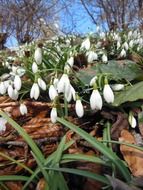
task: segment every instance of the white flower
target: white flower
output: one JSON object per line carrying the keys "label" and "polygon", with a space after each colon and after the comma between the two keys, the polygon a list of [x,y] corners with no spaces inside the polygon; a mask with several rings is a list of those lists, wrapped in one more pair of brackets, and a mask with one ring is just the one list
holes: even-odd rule
{"label": "white flower", "polygon": [[132,114],[131,112],[129,115],[129,116],[128,120],[132,128],[135,128],[137,126],[137,122],[135,118]]}
{"label": "white flower", "polygon": [[100,37],[101,39],[105,38],[105,33],[103,32],[100,33]]}
{"label": "white flower", "polygon": [[56,96],[58,96],[57,90],[55,89],[54,85],[50,85],[49,92],[49,96],[51,100],[54,100]]}
{"label": "white flower", "polygon": [[127,42],[126,41],[123,45],[123,47],[126,49],[124,50],[128,50],[129,47]]}
{"label": "white flower", "polygon": [[0,133],[7,131],[6,130],[6,126],[7,120],[2,117],[0,117]]}
{"label": "white flower", "polygon": [[93,61],[98,59],[98,57],[97,53],[93,52],[94,51],[89,51],[88,54],[88,58],[87,59],[88,63],[92,63]]}
{"label": "white flower", "polygon": [[28,110],[27,112],[27,108],[26,105],[22,103],[23,104],[20,104],[19,110],[20,108],[20,113],[23,115],[27,114]]}
{"label": "white flower", "polygon": [[96,81],[97,77],[96,75],[95,77],[93,77],[90,81],[90,86],[93,86]]}
{"label": "white flower", "polygon": [[84,113],[83,104],[82,106],[81,100],[77,99],[79,100],[76,100],[75,110],[77,115],[79,118],[83,117]]}
{"label": "white flower", "polygon": [[59,80],[58,78],[54,78],[53,83],[53,84],[55,88],[56,89],[57,89]]}
{"label": "white flower", "polygon": [[17,100],[18,98],[19,93],[18,93],[17,89],[14,89],[13,94],[13,95],[12,99]]}
{"label": "white flower", "polygon": [[30,98],[35,98],[33,99],[37,100],[40,94],[40,91],[39,87],[37,83],[34,83],[32,86],[30,93]]}
{"label": "white flower", "polygon": [[132,36],[132,31],[129,31],[128,34],[128,35],[129,40]]}
{"label": "white flower", "polygon": [[132,48],[133,47],[134,41],[132,39],[129,43],[129,47]]}
{"label": "white flower", "polygon": [[10,86],[9,84],[8,89],[8,93],[9,97],[13,99],[14,94],[14,90],[11,84]]}
{"label": "white flower", "polygon": [[118,50],[121,46],[120,42],[118,40],[117,42],[117,48]]}
{"label": "white flower", "polygon": [[36,63],[34,62],[33,61],[32,68],[32,72],[35,73],[38,71],[38,67]]}
{"label": "white flower", "polygon": [[54,106],[51,111],[50,116],[52,123],[56,123],[57,117],[57,110]]}
{"label": "white flower", "polygon": [[108,85],[110,84],[106,84],[104,85],[103,94],[104,98],[107,103],[113,103],[114,101],[114,94],[110,86]]}
{"label": "white flower", "polygon": [[70,88],[70,83],[69,78],[67,74],[63,74],[61,78],[58,83],[58,92],[61,93],[61,92],[65,93],[65,90],[67,92]]}
{"label": "white flower", "polygon": [[123,89],[124,88],[124,84],[115,84],[111,85],[111,86],[114,91],[119,91]]}
{"label": "white flower", "polygon": [[108,60],[108,59],[107,55],[103,54],[102,56],[102,60],[105,64]]}
{"label": "white flower", "polygon": [[90,48],[90,42],[89,38],[87,38],[82,42],[81,47],[81,49],[84,49],[89,50]]}
{"label": "white flower", "polygon": [[24,75],[26,71],[24,68],[20,67],[18,67],[16,72],[20,77]]}
{"label": "white flower", "polygon": [[67,61],[67,64],[71,66],[72,67],[73,67],[74,61],[74,57],[70,57]]}
{"label": "white flower", "polygon": [[6,88],[3,81],[2,83],[1,81],[0,86],[0,94],[2,94],[2,95],[6,93]]}
{"label": "white flower", "polygon": [[14,86],[17,91],[19,91],[20,90],[22,85],[21,78],[20,79],[19,75],[15,75],[14,82]]}
{"label": "white flower", "polygon": [[34,56],[34,58],[37,64],[40,65],[42,62],[42,49],[38,47],[35,51]]}
{"label": "white flower", "polygon": [[126,52],[123,48],[120,54],[120,57],[126,57]]}
{"label": "white flower", "polygon": [[76,101],[76,92],[72,85],[70,85],[70,89],[72,94],[73,100]]}
{"label": "white flower", "polygon": [[102,99],[100,94],[98,90],[96,89],[97,90],[93,90],[93,91],[90,98],[90,105],[92,110],[96,110],[94,109],[98,110],[101,110],[102,108]]}
{"label": "white flower", "polygon": [[38,78],[38,84],[41,89],[45,91],[46,89],[46,85],[45,81],[40,78]]}
{"label": "white flower", "polygon": [[15,75],[18,67],[16,66],[15,66],[12,66],[12,71]]}

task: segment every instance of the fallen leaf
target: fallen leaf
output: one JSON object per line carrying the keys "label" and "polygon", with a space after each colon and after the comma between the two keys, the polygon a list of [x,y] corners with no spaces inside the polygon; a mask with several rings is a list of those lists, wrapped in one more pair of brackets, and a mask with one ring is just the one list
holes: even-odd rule
{"label": "fallen leaf", "polygon": [[[143,176],[143,152],[139,150],[138,150],[135,148],[124,145],[120,145],[120,150],[123,155],[123,156],[129,167],[129,168],[134,176],[138,177],[139,176]],[[132,144],[136,144],[135,138],[134,137],[130,132],[126,130],[122,130],[121,134],[121,138],[120,136],[119,141],[120,141]]]}

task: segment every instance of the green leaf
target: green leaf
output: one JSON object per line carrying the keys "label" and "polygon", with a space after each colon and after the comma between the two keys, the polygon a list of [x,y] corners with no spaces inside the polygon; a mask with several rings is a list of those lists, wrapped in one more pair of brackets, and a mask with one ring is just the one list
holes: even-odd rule
{"label": "green leaf", "polygon": [[19,175],[3,175],[5,176],[0,176],[0,181],[26,181],[30,178],[25,176]]}
{"label": "green leaf", "polygon": [[143,81],[141,82],[134,84],[136,85],[126,87],[124,90],[117,93],[116,92],[115,99],[115,100],[113,104],[114,106],[118,106],[122,104],[122,103],[129,102],[127,101],[131,102],[141,99],[143,99]]}
{"label": "green leaf", "polygon": [[52,170],[64,172],[78,175],[93,179],[101,182],[104,184],[110,185],[108,184],[110,184],[107,178],[105,177],[91,172],[77,169],[65,168],[47,168],[48,170]]}
{"label": "green leaf", "polygon": [[101,74],[106,73],[111,74],[112,79],[117,80],[121,80],[121,79],[129,81],[133,80],[137,78],[143,74],[143,73],[139,66],[134,62],[129,60],[122,60],[120,61],[112,60],[107,63],[109,64],[97,64],[96,69],[95,67],[96,71],[97,74]]}
{"label": "green leaf", "polygon": [[69,128],[75,132],[82,137],[88,142],[95,148],[99,151],[109,159],[113,162],[123,176],[124,178],[127,182],[131,180],[131,178],[130,174],[128,170],[123,163],[118,157],[115,153],[114,153],[108,148],[103,144],[102,143],[98,141],[93,137],[83,130],[77,126],[69,122],[62,118],[57,118],[57,121]]}

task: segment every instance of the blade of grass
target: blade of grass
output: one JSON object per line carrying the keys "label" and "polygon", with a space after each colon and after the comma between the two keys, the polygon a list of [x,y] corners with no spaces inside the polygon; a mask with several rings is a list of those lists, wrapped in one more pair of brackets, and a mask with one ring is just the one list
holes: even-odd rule
{"label": "blade of grass", "polygon": [[64,125],[65,126],[69,128],[78,134],[82,137],[88,142],[92,145],[99,151],[104,155],[110,159],[115,165],[123,176],[126,181],[129,182],[131,180],[131,176],[128,169],[127,169],[123,163],[118,157],[115,153],[114,153],[108,148],[100,142],[96,140],[96,139],[80,128],[73,124],[69,122],[62,118],[57,118],[57,121]]}
{"label": "blade of grass", "polygon": [[6,158],[6,159],[11,161],[16,164],[28,171],[29,173],[33,174],[33,171],[25,165],[20,162],[16,160],[1,152],[0,151],[0,156]]}
{"label": "blade of grass", "polygon": [[0,111],[0,115],[7,120],[7,122],[11,124],[18,132],[28,144],[31,148],[34,153],[39,161],[42,163],[44,163],[44,159],[45,160],[43,155],[42,153],[35,143],[32,139],[25,131],[25,130],[12,119],[5,113],[1,110]]}
{"label": "blade of grass", "polygon": [[109,185],[110,183],[106,177],[100,175],[87,171],[77,169],[65,168],[47,168],[45,169],[59,171],[67,173],[69,173],[82,176],[96,180],[103,183],[104,184],[105,184]]}
{"label": "blade of grass", "polygon": [[[36,169],[32,175],[30,176],[28,181],[24,184],[23,189],[24,190],[25,190],[30,183],[34,180],[40,171],[39,167],[38,169],[37,167]],[[45,161],[44,165],[48,165],[54,158],[56,153],[56,151],[53,153],[45,159]],[[76,141],[72,140],[68,142],[67,142],[64,147],[64,151],[70,147],[70,146]]]}
{"label": "blade of grass", "polygon": [[99,164],[101,164],[106,166],[110,166],[112,165],[95,156],[90,156],[82,154],[64,154],[62,157],[62,162],[60,163],[63,163],[63,161],[69,161],[67,160],[71,161],[69,160],[74,161],[80,161],[78,160],[82,161],[81,160],[92,162]]}
{"label": "blade of grass", "polygon": [[9,189],[6,185],[1,182],[0,183],[0,190],[2,187],[2,190],[9,190]]}
{"label": "blade of grass", "polygon": [[29,178],[30,177],[18,175],[2,175],[4,176],[0,176],[0,181],[27,181]]}

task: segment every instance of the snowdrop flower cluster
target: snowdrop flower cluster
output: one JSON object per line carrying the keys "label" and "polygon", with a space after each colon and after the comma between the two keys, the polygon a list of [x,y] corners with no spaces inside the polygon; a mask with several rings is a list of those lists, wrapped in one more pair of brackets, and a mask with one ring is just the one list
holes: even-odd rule
{"label": "snowdrop flower cluster", "polygon": [[[90,86],[93,86],[93,90],[90,97],[90,106],[92,110],[101,110],[103,105],[103,103],[101,95],[99,91],[96,83],[97,77],[93,77],[95,78],[92,78],[90,82]],[[105,79],[105,84],[103,88],[103,94],[104,100],[108,103],[113,103],[114,101],[114,94],[109,84],[108,83],[107,79]]]}

